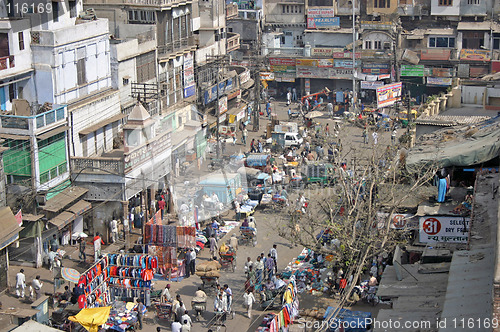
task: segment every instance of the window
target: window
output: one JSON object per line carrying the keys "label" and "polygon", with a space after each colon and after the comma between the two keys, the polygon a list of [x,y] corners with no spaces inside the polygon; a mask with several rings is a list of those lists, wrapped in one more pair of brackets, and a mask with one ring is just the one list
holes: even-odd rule
{"label": "window", "polygon": [[455,37],[430,37],[429,40],[429,47],[444,48],[454,48],[455,46]]}
{"label": "window", "polygon": [[144,82],[154,78],[156,76],[155,65],[155,51],[138,56],[136,60],[137,74],[137,82]]}
{"label": "window", "polygon": [[15,95],[15,84],[10,84],[9,87],[9,101],[11,102],[16,98]]}
{"label": "window", "polygon": [[129,11],[128,12],[128,23],[133,24],[154,24],[156,21],[156,14],[154,11],[138,10],[131,10]]}
{"label": "window", "polygon": [[500,49],[500,34],[496,33],[494,33],[493,36],[493,49],[498,49],[496,50]]}
{"label": "window", "polygon": [[390,0],[374,0],[374,8],[390,8]]}
{"label": "window", "polygon": [[287,13],[291,12],[289,10],[291,9],[288,7],[291,7],[287,5],[286,8]]}
{"label": "window", "polygon": [[77,2],[75,0],[71,0],[69,1],[70,17],[72,18],[77,16]]}
{"label": "window", "polygon": [[462,47],[465,49],[479,49],[483,47],[484,45],[484,33],[482,32],[465,32],[463,33],[462,42]]}
{"label": "window", "polygon": [[19,50],[24,50],[25,46],[24,45],[24,35],[22,31],[20,32],[18,32],[19,48]]}
{"label": "window", "polygon": [[286,6],[284,5],[283,4],[282,11],[283,14],[286,13]]}
{"label": "window", "polygon": [[480,4],[480,0],[467,0],[467,4],[470,5],[478,5]]}
{"label": "window", "polygon": [[77,83],[79,86],[83,85],[87,83],[86,76],[86,65],[85,58],[83,58],[78,60],[77,61]]}
{"label": "window", "polygon": [[52,1],[52,8],[53,18],[53,22],[58,22],[59,20],[59,3],[57,2]]}
{"label": "window", "polygon": [[439,0],[439,6],[452,6],[453,0]]}
{"label": "window", "polygon": [[129,78],[127,77],[125,77],[121,80],[123,81],[123,85],[128,85],[129,83]]}
{"label": "window", "polygon": [[366,41],[365,42],[365,49],[371,49],[372,47],[372,42],[368,40]]}
{"label": "window", "polygon": [[374,49],[382,49],[382,42],[380,41],[376,41],[372,42],[374,43]]}

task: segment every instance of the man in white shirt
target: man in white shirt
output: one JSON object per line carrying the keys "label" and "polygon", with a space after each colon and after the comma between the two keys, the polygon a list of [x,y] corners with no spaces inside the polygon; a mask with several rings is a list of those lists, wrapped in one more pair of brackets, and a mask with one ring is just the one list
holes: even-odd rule
{"label": "man in white shirt", "polygon": [[195,293],[194,298],[193,297],[192,301],[197,302],[206,302],[207,298],[207,296],[205,292],[203,291],[201,287],[198,287],[198,289]]}
{"label": "man in white shirt", "polygon": [[277,245],[275,244],[274,243],[273,248],[270,249],[269,253],[274,260],[275,264],[274,267],[276,274],[277,272],[277,266],[278,260]]}
{"label": "man in white shirt", "polygon": [[37,275],[35,279],[32,282],[32,287],[35,293],[35,300],[38,300],[41,296],[41,289],[43,285],[43,284],[40,280],[40,275]]}
{"label": "man in white shirt", "polygon": [[173,323],[172,321],[171,327],[171,331],[174,332],[181,332],[182,324],[180,322],[174,321]]}
{"label": "man in white shirt", "polygon": [[161,295],[163,303],[164,302],[172,302],[172,298],[169,290],[170,288],[170,284],[167,284]]}
{"label": "man in white shirt", "polygon": [[192,325],[192,321],[189,315],[189,314],[188,310],[185,310],[184,315],[181,316],[181,321],[183,324],[184,326],[184,323],[186,320],[189,325],[190,326]]}
{"label": "man in white shirt", "polygon": [[244,267],[245,273],[248,273],[250,266],[253,266],[253,263],[250,257],[247,257],[247,263],[246,261]]}
{"label": "man in white shirt", "polygon": [[227,312],[227,297],[222,295],[222,293],[219,293],[216,297],[214,303],[214,310],[217,312]]}
{"label": "man in white shirt", "polygon": [[254,302],[255,302],[255,298],[252,292],[248,289],[246,293],[245,293],[243,297],[244,299],[244,303],[247,308],[247,312],[248,318],[251,318],[252,307]]}
{"label": "man in white shirt", "polygon": [[278,289],[286,285],[286,283],[282,280],[280,275],[276,275],[274,283],[276,289]]}
{"label": "man in white shirt", "polygon": [[189,264],[190,272],[193,276],[194,275],[196,271],[195,268],[196,253],[194,249],[190,249],[190,257],[191,259]]}
{"label": "man in white shirt", "polygon": [[255,219],[252,215],[251,217],[249,217],[248,227],[256,229]]}
{"label": "man in white shirt", "polygon": [[211,197],[212,201],[215,202],[219,202],[219,199],[216,193],[214,191]]}
{"label": "man in white shirt", "polygon": [[24,269],[21,269],[16,275],[16,294],[19,299],[19,297],[24,298],[25,296],[25,289],[26,285],[25,282],[25,278]]}
{"label": "man in white shirt", "polygon": [[114,220],[111,220],[109,225],[111,234],[112,242],[113,243],[115,243],[117,241],[118,233],[118,223],[116,219],[112,219]]}

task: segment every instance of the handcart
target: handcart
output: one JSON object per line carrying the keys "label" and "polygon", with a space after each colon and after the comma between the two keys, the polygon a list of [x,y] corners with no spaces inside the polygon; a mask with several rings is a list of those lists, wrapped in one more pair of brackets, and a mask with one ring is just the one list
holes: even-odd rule
{"label": "handcart", "polygon": [[231,272],[234,272],[236,267],[236,252],[232,251],[233,252],[219,253],[220,257],[219,261],[222,267],[222,269],[231,269]]}
{"label": "handcart", "polygon": [[273,207],[272,195],[270,194],[263,194],[260,202],[260,206],[261,206],[263,211],[266,212],[274,212]]}
{"label": "handcart", "polygon": [[193,309],[196,313],[196,318],[195,316],[196,321],[200,321],[202,314],[206,309],[206,301],[198,302],[200,301],[192,301],[191,304],[193,305],[191,305]]}
{"label": "handcart", "polygon": [[249,245],[256,246],[256,229],[249,227],[240,227],[241,236],[240,240],[241,244],[245,244]]}
{"label": "handcart", "polygon": [[161,303],[157,302],[155,303],[156,315],[158,319],[170,320],[170,319],[172,315],[172,304],[170,303]]}
{"label": "handcart", "polygon": [[216,288],[217,290],[218,281],[219,277],[214,277],[200,276],[200,277],[202,281],[202,287],[204,291],[209,292],[207,291],[212,290],[215,292]]}

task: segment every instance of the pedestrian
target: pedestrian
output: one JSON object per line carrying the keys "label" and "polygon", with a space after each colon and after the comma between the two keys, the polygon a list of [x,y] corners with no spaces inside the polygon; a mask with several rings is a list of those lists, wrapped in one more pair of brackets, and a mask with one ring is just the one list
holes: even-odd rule
{"label": "pedestrian", "polygon": [[158,202],[158,207],[161,213],[161,217],[162,221],[164,219],[164,215],[166,204],[166,203],[161,196],[160,199]]}
{"label": "pedestrian", "polygon": [[392,145],[395,145],[396,143],[397,130],[395,129],[394,129],[391,135],[391,139]]}
{"label": "pedestrian", "polygon": [[328,138],[329,134],[329,126],[328,122],[325,126],[325,134]]}
{"label": "pedestrian", "polygon": [[292,90],[292,99],[293,101],[297,101],[298,100],[297,95],[297,91],[295,87],[293,87]]}
{"label": "pedestrian", "polygon": [[116,243],[118,236],[118,224],[117,220],[113,218],[114,219],[110,221],[110,226],[109,224],[111,235],[111,237],[112,243]]}
{"label": "pedestrian", "polygon": [[99,232],[96,232],[96,236],[93,238],[94,248],[94,255],[95,261],[97,261],[101,255],[101,245],[103,245],[105,244],[101,237]]}
{"label": "pedestrian", "polygon": [[227,311],[230,312],[231,312],[231,306],[233,302],[233,294],[231,288],[230,289],[226,283],[223,287],[223,291],[225,296],[226,296],[227,306]]}
{"label": "pedestrian", "polygon": [[241,211],[240,204],[236,201],[234,202],[236,217],[236,221],[239,222],[241,218]]}
{"label": "pedestrian", "polygon": [[229,243],[231,247],[235,250],[239,249],[238,248],[238,238],[237,238],[235,233],[233,233],[230,238]]}
{"label": "pedestrian", "polygon": [[196,254],[195,250],[191,248],[190,251],[190,257],[191,259],[189,267],[190,269],[191,274],[195,275],[195,268],[196,262],[195,264],[196,258]]}
{"label": "pedestrian", "polygon": [[[188,310],[185,310],[184,313],[181,318],[181,323],[182,321],[184,326],[185,323],[183,322],[187,322],[189,325],[190,326],[192,325],[192,321],[189,315],[189,314]],[[184,332],[184,328],[182,331]]]}
{"label": "pedestrian", "polygon": [[55,257],[52,264],[52,268],[54,284],[54,295],[56,292],[60,285],[60,278],[62,278],[61,273],[61,263],[58,257]]}
{"label": "pedestrian", "polygon": [[18,298],[24,298],[25,296],[25,286],[26,288],[25,278],[24,269],[20,269],[20,273],[19,271],[16,275],[16,294]]}
{"label": "pedestrian", "polygon": [[268,117],[270,117],[271,109],[271,105],[270,101],[267,101],[266,106],[266,113]]}
{"label": "pedestrian", "polygon": [[213,257],[217,251],[218,249],[217,241],[216,240],[213,236],[209,238],[210,256]]}
{"label": "pedestrian", "polygon": [[79,245],[79,259],[85,263],[86,263],[86,251],[85,253],[86,248],[86,244],[84,238],[79,237],[77,241],[78,241]]}
{"label": "pedestrian", "polygon": [[253,138],[250,144],[250,152],[252,153],[256,152],[255,147],[255,139]]}
{"label": "pedestrian", "polygon": [[272,245],[274,246],[270,249],[269,253],[272,259],[274,260],[275,264],[275,270],[277,274],[277,264],[278,260],[277,245],[275,244]]}
{"label": "pedestrian", "polygon": [[221,138],[221,144],[222,154],[224,155],[226,152],[226,140],[225,138]]}
{"label": "pedestrian", "polygon": [[247,257],[247,261],[246,261],[244,266],[244,270],[247,275],[247,277],[251,266],[253,266],[253,261],[252,263],[251,257]]}
{"label": "pedestrian", "polygon": [[374,145],[377,145],[378,141],[378,134],[375,130],[372,134],[373,141]]}
{"label": "pedestrian", "polygon": [[291,117],[292,112],[291,107],[289,107],[287,113],[288,111],[288,118],[290,121]]}
{"label": "pedestrian", "polygon": [[174,321],[177,321],[177,323],[180,319],[180,317],[177,317],[177,310],[180,306],[181,302],[182,302],[181,297],[179,294],[177,294],[175,299],[172,304],[172,313],[174,316]]}
{"label": "pedestrian", "polygon": [[273,258],[272,259],[271,254],[268,254],[268,258],[266,260],[265,266],[268,280],[269,279],[272,279],[274,268],[275,270],[275,262]]}
{"label": "pedestrian", "polygon": [[244,303],[247,309],[247,312],[248,318],[251,318],[252,308],[254,301],[255,303],[255,298],[252,292],[251,292],[249,288],[244,295]]}
{"label": "pedestrian", "polygon": [[191,325],[188,320],[184,319],[183,318],[183,322],[181,327],[181,331],[184,332],[190,332],[191,330]]}
{"label": "pedestrian", "polygon": [[182,324],[180,322],[176,321],[174,321],[173,323],[172,321],[171,327],[171,331],[174,332],[181,332],[182,330]]}
{"label": "pedestrian", "polygon": [[254,264],[255,270],[256,272],[257,284],[260,284],[262,280],[263,275],[264,265],[262,261],[260,255],[259,257],[258,255],[257,260]]}
{"label": "pedestrian", "polygon": [[179,305],[177,306],[176,313],[176,317],[177,321],[182,322],[182,317],[186,311],[187,311],[185,306],[183,302],[181,301],[179,301]]}
{"label": "pedestrian", "polygon": [[232,144],[233,146],[236,145],[236,133],[237,132],[233,131],[231,133],[232,140]]}
{"label": "pedestrian", "polygon": [[49,243],[50,245],[51,251],[56,252],[59,248],[59,242],[56,234],[55,233]]}
{"label": "pedestrian", "polygon": [[167,284],[163,291],[161,295],[161,301],[165,303],[171,303],[172,301],[172,297],[170,293],[170,284]]}
{"label": "pedestrian", "polygon": [[291,91],[288,91],[287,94],[287,105],[290,105],[291,103],[292,95]]}
{"label": "pedestrian", "polygon": [[366,127],[366,125],[363,131],[362,135],[364,142],[364,144],[368,144],[368,131]]}
{"label": "pedestrian", "polygon": [[139,325],[139,329],[142,330],[143,326],[143,317],[147,310],[146,308],[140,299],[138,299],[136,300],[137,306],[136,305],[137,312],[137,316]]}
{"label": "pedestrian", "polygon": [[41,289],[43,286],[43,282],[40,281],[40,274],[39,276],[38,274],[32,282],[32,287],[34,291],[35,295],[35,300],[38,300],[41,296]]}
{"label": "pedestrian", "polygon": [[262,153],[263,152],[263,148],[262,144],[260,140],[258,140],[257,143],[257,148],[259,153]]}
{"label": "pedestrian", "polygon": [[245,125],[242,133],[242,141],[243,145],[246,145],[247,138],[248,134],[248,130],[247,129]]}

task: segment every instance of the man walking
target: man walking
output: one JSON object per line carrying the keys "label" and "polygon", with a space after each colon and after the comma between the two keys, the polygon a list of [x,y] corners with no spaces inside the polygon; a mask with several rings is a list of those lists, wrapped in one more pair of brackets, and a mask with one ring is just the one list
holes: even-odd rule
{"label": "man walking", "polygon": [[395,145],[396,143],[397,130],[395,129],[394,129],[391,135],[391,139],[392,145]]}
{"label": "man walking", "polygon": [[270,281],[272,279],[274,270],[275,268],[275,262],[273,258],[272,260],[271,254],[268,254],[268,259],[267,257],[265,264],[267,277]]}
{"label": "man walking", "polygon": [[297,91],[295,87],[293,87],[292,90],[292,99],[293,101],[297,101],[298,100],[297,95]]}
{"label": "man walking", "polygon": [[246,293],[244,295],[244,303],[247,308],[247,312],[248,318],[251,318],[252,307],[254,302],[255,302],[255,298],[252,292],[251,292],[249,288]]}
{"label": "man walking", "polygon": [[99,232],[96,232],[96,235],[93,240],[94,246],[94,250],[95,262],[97,262],[97,261],[101,255],[101,245],[103,245],[105,244],[101,237]]}
{"label": "man walking", "polygon": [[271,248],[269,252],[270,256],[274,261],[275,265],[274,267],[275,269],[276,274],[277,272],[277,263],[278,259],[277,246],[275,243],[272,248]]}
{"label": "man walking", "polygon": [[263,274],[264,268],[264,264],[262,261],[260,255],[259,257],[258,255],[257,260],[254,264],[254,267],[256,272],[257,284],[260,284],[262,281]]}
{"label": "man walking", "polygon": [[25,296],[25,286],[26,288],[25,278],[24,269],[20,269],[20,273],[19,271],[16,275],[16,294],[19,299],[19,297],[24,298]]}
{"label": "man walking", "polygon": [[116,243],[118,236],[118,224],[117,220],[113,218],[114,219],[110,221],[110,226],[109,224],[111,235],[111,239],[112,243]]}
{"label": "man walking", "polygon": [[58,257],[55,257],[52,264],[52,268],[54,284],[54,295],[56,292],[60,285],[61,271],[61,263]]}
{"label": "man walking", "polygon": [[147,309],[146,308],[140,299],[138,299],[136,300],[137,304],[137,314],[139,325],[139,329],[142,330],[143,326],[143,316]]}
{"label": "man walking", "polygon": [[213,236],[209,238],[209,244],[211,257],[214,257],[216,252],[218,249],[217,241],[216,240]]}
{"label": "man walking", "polygon": [[190,249],[190,258],[191,258],[189,267],[190,269],[190,273],[194,275],[195,273],[195,269],[196,253],[194,249]]}
{"label": "man walking", "polygon": [[158,202],[158,208],[160,209],[161,213],[161,218],[163,221],[165,208],[166,206],[166,202],[164,201],[162,197],[160,197],[160,200]]}
{"label": "man walking", "polygon": [[378,141],[378,134],[375,130],[372,134],[373,141],[374,145],[377,145]]}
{"label": "man walking", "polygon": [[245,125],[242,133],[242,139],[243,145],[247,146],[246,145],[247,138],[248,134],[248,131]]}
{"label": "man walking", "polygon": [[78,239],[79,245],[79,257],[85,264],[86,262],[86,251],[85,253],[86,248],[86,244],[84,238],[80,238]]}
{"label": "man walking", "polygon": [[33,281],[32,282],[32,287],[34,291],[35,295],[35,300],[38,300],[41,296],[41,289],[43,285],[43,284],[40,280],[40,275],[37,275]]}

